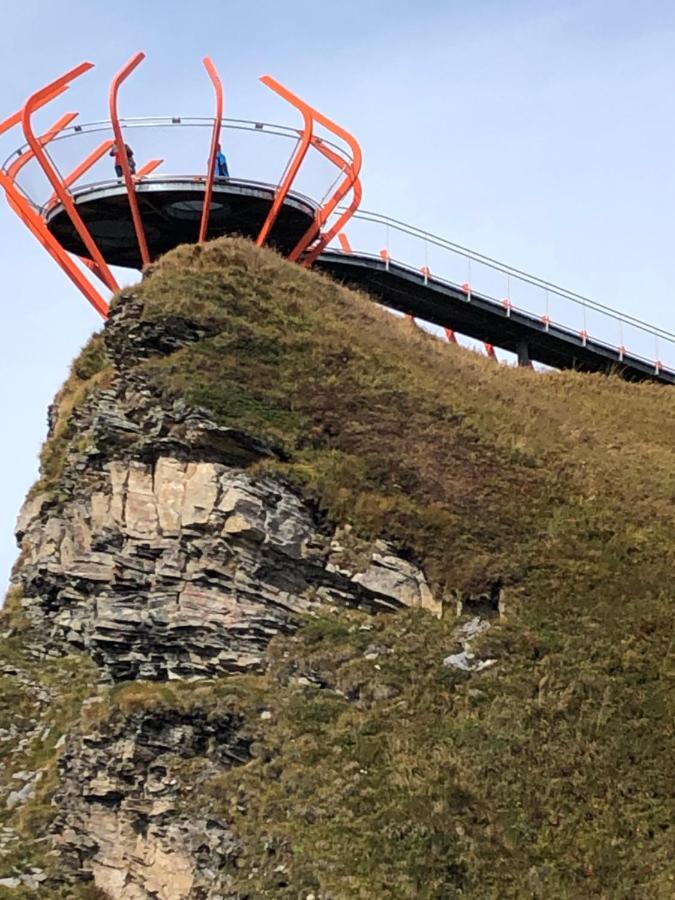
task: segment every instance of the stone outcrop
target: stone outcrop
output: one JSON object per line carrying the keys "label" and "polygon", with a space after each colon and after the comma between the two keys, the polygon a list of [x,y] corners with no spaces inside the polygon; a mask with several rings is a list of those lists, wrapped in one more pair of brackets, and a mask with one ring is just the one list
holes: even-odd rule
{"label": "stone outcrop", "polygon": [[343,567],[341,542],[322,526],[305,503],[281,481],[209,461],[194,462],[163,455],[153,463],[113,460],[103,465],[90,495],[73,499],[58,510],[51,510],[38,498],[29,502],[19,521],[23,561],[18,574],[24,594],[24,610],[43,636],[45,653],[86,649],[100,665],[107,678],[114,680],[207,677],[260,667],[265,646],[274,635],[291,629],[298,614],[310,613],[324,603],[339,603],[374,611],[392,610],[406,606],[435,607],[423,574],[381,542],[375,543],[363,572]]}
{"label": "stone outcrop", "polygon": [[138,364],[146,357],[171,352],[205,335],[183,320],[160,326],[142,321],[138,304],[131,292],[112,315],[103,335],[115,368],[110,380],[75,409],[67,426],[73,436],[56,492],[38,494],[27,502],[16,525],[22,557],[14,577],[22,592],[25,613],[40,633],[42,652],[55,654],[84,649],[94,657],[106,680],[208,677],[259,668],[269,639],[296,626],[298,615],[310,613],[324,604],[344,604],[375,612],[417,605],[440,614],[440,603],[432,596],[422,571],[380,540],[360,549],[357,560],[349,553],[350,529],[333,529],[292,488],[277,477],[250,470],[252,464],[278,456],[278,451],[251,434],[218,425],[204,410],[151,391]]}
{"label": "stone outcrop", "polygon": [[[236,864],[238,844],[223,820],[187,806],[185,800],[205,780],[249,759],[248,743],[237,734],[240,723],[234,715],[210,718],[205,714],[161,710],[114,716],[105,720],[105,727],[74,733],[59,761],[61,784],[56,799],[61,812],[55,827],[55,846],[69,870],[91,880],[109,896],[121,900],[179,900],[234,896],[228,889],[228,874]],[[103,701],[92,700],[89,707]]]}

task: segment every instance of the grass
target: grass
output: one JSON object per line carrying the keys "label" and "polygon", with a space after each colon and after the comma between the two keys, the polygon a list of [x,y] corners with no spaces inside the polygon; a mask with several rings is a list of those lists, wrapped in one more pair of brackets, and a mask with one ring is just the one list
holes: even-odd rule
{"label": "grass", "polygon": [[104,386],[109,382],[112,371],[103,340],[103,336],[99,333],[90,340],[72,364],[69,376],[56,397],[53,406],[55,415],[51,426],[49,439],[45,442],[40,457],[40,478],[31,491],[31,495],[52,490],[56,487],[63,473],[69,448],[75,447],[80,450],[87,449],[78,444],[78,439],[72,427],[72,414],[91,394],[96,388]]}
{"label": "grass", "polygon": [[[74,655],[58,659],[36,660],[27,650],[27,643],[31,638],[31,627],[22,613],[20,592],[14,587],[9,593],[0,614],[0,663],[18,671],[28,684],[21,683],[16,676],[8,674],[0,679],[0,728],[7,729],[14,726],[16,738],[0,742],[0,784],[4,791],[18,789],[23,782],[13,779],[13,774],[20,771],[43,773],[33,797],[13,810],[0,808],[0,826],[12,826],[18,837],[0,856],[0,878],[12,877],[34,867],[42,869],[49,877],[38,889],[0,887],[0,898],[15,900],[103,900],[90,885],[64,885],[58,860],[50,852],[48,830],[58,811],[51,801],[58,785],[57,766],[59,740],[78,722],[82,701],[97,692],[97,672],[90,658],[83,655]],[[42,701],[36,695],[35,685],[49,694],[49,702]]]}
{"label": "grass", "polygon": [[[208,336],[175,352],[145,360],[136,367],[159,393],[205,407],[219,423],[249,430],[278,448],[278,461],[259,465],[292,483],[333,524],[351,523],[355,542],[384,537],[423,567],[435,592],[448,600],[502,586],[507,617],[481,637],[481,652],[497,659],[496,666],[474,677],[452,675],[441,663],[455,649],[450,618],[439,622],[419,611],[367,620],[348,613],[310,623],[295,637],[275,640],[270,671],[259,679],[185,687],[126,685],[113,700],[122,713],[149,706],[232,703],[235,692],[253,738],[254,759],[211,782],[195,801],[228,814],[246,847],[237,879],[244,897],[418,898],[671,898],[675,892],[673,857],[673,632],[675,577],[675,394],[668,386],[627,384],[615,377],[505,369],[466,350],[443,344],[374,306],[373,302],[239,239],[174,250],[134,289],[148,321],[195,321]],[[62,447],[48,448],[56,464],[47,474],[57,486]],[[374,661],[364,658],[373,641],[385,648]],[[69,441],[67,396],[59,420]]]}

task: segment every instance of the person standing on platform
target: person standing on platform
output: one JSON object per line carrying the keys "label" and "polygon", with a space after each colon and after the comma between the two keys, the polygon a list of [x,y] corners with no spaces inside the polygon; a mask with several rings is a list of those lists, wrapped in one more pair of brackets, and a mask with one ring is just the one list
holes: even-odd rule
{"label": "person standing on platform", "polygon": [[[115,159],[115,172],[118,178],[123,178],[123,169],[121,163],[121,155],[116,145],[113,145],[109,155]],[[124,144],[124,148],[129,166],[130,171],[133,176],[136,172],[136,167],[133,150],[126,144]]]}
{"label": "person standing on platform", "polygon": [[229,178],[229,172],[226,158],[221,148],[221,144],[217,144],[217,151],[215,159],[215,176],[219,178]]}

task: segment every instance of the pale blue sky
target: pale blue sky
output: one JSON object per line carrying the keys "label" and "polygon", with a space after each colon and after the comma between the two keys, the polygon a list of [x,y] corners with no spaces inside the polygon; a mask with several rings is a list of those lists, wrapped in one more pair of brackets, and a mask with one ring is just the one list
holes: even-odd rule
{"label": "pale blue sky", "polygon": [[[340,4],[257,2],[126,0],[52,3],[24,0],[5,9],[0,37],[0,119],[16,109],[31,91],[85,58],[98,65],[72,92],[66,104],[82,111],[82,121],[106,117],[107,84],[112,74],[139,48],[149,55],[125,94],[124,110],[127,115],[168,114],[209,115],[212,101],[200,60],[207,53],[215,59],[227,87],[227,115],[296,124],[293,114],[256,82],[267,71],[353,130],[364,149],[364,206],[420,226],[675,331],[673,241],[675,133],[675,8],[668,2],[483,0],[409,3],[343,0]],[[16,554],[12,532],[17,510],[37,471],[37,452],[45,434],[45,411],[80,346],[100,323],[71,285],[0,201],[0,417],[3,433],[0,461],[0,592]],[[22,142],[15,135],[0,140],[0,159]],[[246,175],[244,160],[237,160],[238,174]]]}

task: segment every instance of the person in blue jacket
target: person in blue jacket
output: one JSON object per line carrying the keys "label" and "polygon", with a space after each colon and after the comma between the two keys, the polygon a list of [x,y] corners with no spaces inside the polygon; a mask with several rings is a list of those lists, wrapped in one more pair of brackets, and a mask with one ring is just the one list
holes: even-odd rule
{"label": "person in blue jacket", "polygon": [[221,178],[229,178],[229,172],[226,158],[221,148],[221,144],[218,144],[215,160],[215,176]]}

